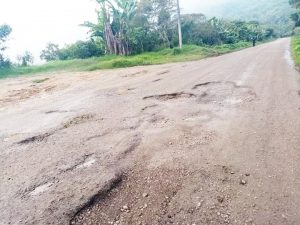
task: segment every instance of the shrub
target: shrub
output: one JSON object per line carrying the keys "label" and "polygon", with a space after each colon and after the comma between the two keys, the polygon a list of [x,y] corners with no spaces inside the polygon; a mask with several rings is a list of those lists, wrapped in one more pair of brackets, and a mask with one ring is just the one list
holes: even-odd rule
{"label": "shrub", "polygon": [[178,48],[174,48],[173,51],[173,55],[180,55],[182,53],[182,49]]}
{"label": "shrub", "polygon": [[79,41],[60,50],[59,51],[59,59],[61,60],[80,59],[84,59],[88,58],[101,56],[104,55],[104,51],[103,46],[99,43],[95,42],[97,41],[89,40],[91,41]]}
{"label": "shrub", "polygon": [[112,63],[112,67],[115,68],[133,67],[134,66],[141,65],[142,63],[142,61],[140,60],[135,60],[123,59],[119,59],[117,60]]}

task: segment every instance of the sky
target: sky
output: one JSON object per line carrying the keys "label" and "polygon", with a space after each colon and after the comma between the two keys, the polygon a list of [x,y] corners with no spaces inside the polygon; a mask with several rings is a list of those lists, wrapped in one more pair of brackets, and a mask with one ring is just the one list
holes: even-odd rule
{"label": "sky", "polygon": [[[36,62],[40,62],[39,57],[41,50],[45,48],[46,44],[50,42],[58,44],[62,47],[66,44],[72,43],[78,40],[85,40],[88,38],[87,29],[78,25],[80,25],[85,21],[96,21],[96,12],[97,4],[95,0],[0,0],[0,24],[9,24],[13,29],[8,45],[7,54],[13,61],[19,53],[20,54],[27,50],[33,53]],[[203,12],[210,7],[223,2],[225,0],[181,0],[181,7],[184,13],[199,12]]]}

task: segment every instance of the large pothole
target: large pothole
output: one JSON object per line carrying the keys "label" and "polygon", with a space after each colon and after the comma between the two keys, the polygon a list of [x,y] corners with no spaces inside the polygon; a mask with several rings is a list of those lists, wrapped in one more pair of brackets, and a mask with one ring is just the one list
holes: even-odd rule
{"label": "large pothole", "polygon": [[238,105],[248,102],[254,101],[257,97],[254,91],[250,87],[246,86],[240,86],[233,82],[226,81],[222,82],[218,81],[219,82],[208,82],[200,84],[195,85],[193,88],[194,91],[197,92],[197,96],[199,96],[198,101],[201,103],[207,103],[215,104],[223,106],[227,106]]}

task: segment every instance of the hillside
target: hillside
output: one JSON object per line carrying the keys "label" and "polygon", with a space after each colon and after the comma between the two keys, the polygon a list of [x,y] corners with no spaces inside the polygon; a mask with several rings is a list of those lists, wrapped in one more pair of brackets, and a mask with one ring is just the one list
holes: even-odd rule
{"label": "hillside", "polygon": [[212,16],[223,17],[223,18],[244,20],[251,21],[255,20],[260,22],[264,24],[271,24],[275,28],[277,32],[283,35],[287,34],[292,30],[293,24],[290,20],[290,16],[293,12],[293,10],[288,3],[288,0],[262,0],[258,1],[250,0],[225,0],[224,2],[217,5],[208,9],[206,9],[204,13],[211,17]]}

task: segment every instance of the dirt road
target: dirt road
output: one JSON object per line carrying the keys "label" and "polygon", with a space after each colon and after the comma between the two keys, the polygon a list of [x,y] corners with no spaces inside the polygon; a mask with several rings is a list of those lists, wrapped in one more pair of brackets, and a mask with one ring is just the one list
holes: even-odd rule
{"label": "dirt road", "polygon": [[175,224],[180,225],[233,224],[240,225],[300,225],[300,100],[298,89],[299,74],[294,70],[289,51],[290,39],[282,39],[277,41],[223,56],[193,62],[84,73],[62,73],[0,80],[0,224],[48,224],[153,225]]}

